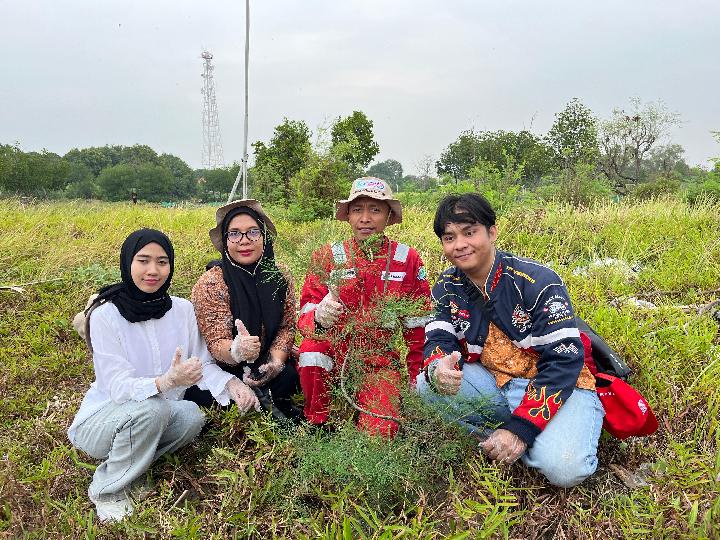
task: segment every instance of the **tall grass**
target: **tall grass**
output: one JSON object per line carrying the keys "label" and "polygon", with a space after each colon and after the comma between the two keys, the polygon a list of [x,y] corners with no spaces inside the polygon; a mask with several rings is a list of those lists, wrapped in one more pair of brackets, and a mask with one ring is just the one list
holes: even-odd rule
{"label": "tall grass", "polygon": [[[210,431],[190,447],[152,467],[156,490],[129,521],[109,526],[99,526],[85,492],[95,463],[71,447],[64,434],[93,375],[82,343],[69,326],[73,315],[99,285],[117,279],[117,252],[124,237],[143,225],[165,230],[175,243],[177,264],[171,293],[186,297],[209,259],[216,257],[206,232],[214,225],[214,208],[88,203],[25,203],[15,200],[0,201],[0,286],[47,281],[26,287],[23,293],[0,289],[0,536],[38,538],[152,537],[207,538],[485,538],[616,538],[631,537],[720,538],[720,342],[717,324],[710,313],[699,316],[694,306],[720,298],[720,207],[707,202],[691,207],[670,198],[635,204],[605,204],[581,211],[563,206],[516,208],[499,219],[499,247],[550,264],[566,279],[576,310],[626,358],[635,372],[631,381],[651,400],[662,427],[653,437],[622,442],[603,436],[598,473],[579,487],[568,491],[551,488],[537,474],[517,465],[508,469],[492,466],[461,437],[447,433],[438,440],[457,443],[453,453],[435,461],[420,458],[409,437],[392,444],[367,441],[347,427],[332,436],[283,431],[264,416],[212,413]],[[313,248],[347,235],[347,224],[330,221],[292,224],[278,211],[277,257],[288,266],[300,285]],[[414,245],[425,259],[431,281],[446,265],[431,227],[432,211],[415,208],[405,210],[405,222],[387,230],[394,239]],[[617,466],[631,473],[644,472],[648,487],[629,488],[619,479]],[[577,272],[594,260],[608,257],[628,263]],[[651,300],[657,308],[642,309],[624,301],[628,296]],[[354,468],[339,469],[344,455],[355,455]],[[428,481],[431,464],[443,473],[442,481]],[[417,462],[416,472],[402,468]]]}

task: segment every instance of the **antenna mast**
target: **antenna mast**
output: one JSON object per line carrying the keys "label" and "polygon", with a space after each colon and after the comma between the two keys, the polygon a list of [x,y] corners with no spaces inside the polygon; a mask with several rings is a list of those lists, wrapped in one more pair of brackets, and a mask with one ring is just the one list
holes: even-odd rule
{"label": "antenna mast", "polygon": [[203,51],[201,57],[204,61],[204,70],[202,75],[204,82],[201,91],[203,98],[203,131],[202,164],[202,168],[212,169],[224,166],[223,149],[220,134],[218,114],[215,91],[215,85],[213,75],[214,67],[212,63],[213,55],[208,51]]}
{"label": "antenna mast", "polygon": [[242,199],[248,199],[247,170],[248,155],[247,151],[248,141],[248,89],[249,55],[249,25],[250,11],[249,0],[246,0],[246,12],[245,29],[246,33],[245,46],[245,104],[244,127],[244,132],[243,155],[241,163],[241,167],[235,180],[234,184],[228,197],[227,203],[231,202],[236,191],[241,177],[243,182],[242,191]]}

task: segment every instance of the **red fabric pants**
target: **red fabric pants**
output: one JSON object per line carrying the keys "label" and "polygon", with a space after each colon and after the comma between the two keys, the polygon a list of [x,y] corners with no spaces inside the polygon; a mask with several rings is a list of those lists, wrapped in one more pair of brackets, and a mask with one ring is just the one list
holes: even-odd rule
{"label": "red fabric pants", "polygon": [[[335,354],[328,342],[306,339],[301,343],[299,361],[299,377],[305,400],[304,415],[311,424],[321,424],[327,421],[329,414],[330,397],[329,388],[330,383],[338,383],[341,365],[337,365],[336,358],[344,358],[344,354]],[[400,391],[401,377],[399,372],[391,366],[391,359],[382,357],[365,358],[365,380],[354,398],[359,407],[373,413],[388,416],[398,417],[400,413]],[[394,421],[375,417],[371,414],[359,413],[358,428],[372,435],[379,435],[385,437],[394,437],[399,426]]]}

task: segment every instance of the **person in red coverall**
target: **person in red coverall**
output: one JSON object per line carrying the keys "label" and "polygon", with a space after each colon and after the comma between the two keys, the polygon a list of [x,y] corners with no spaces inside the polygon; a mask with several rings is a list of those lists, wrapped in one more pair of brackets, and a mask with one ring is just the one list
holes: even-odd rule
{"label": "person in red coverall", "polygon": [[[396,323],[403,324],[403,336],[409,350],[406,359],[409,382],[412,386],[422,366],[425,316],[430,307],[430,293],[423,261],[414,248],[392,240],[383,234],[386,226],[402,222],[402,209],[385,180],[365,176],[354,181],[348,199],[337,202],[336,219],[349,222],[352,230],[352,239],[323,246],[313,254],[311,265],[302,288],[298,326],[303,336],[299,352],[299,376],[305,400],[304,415],[311,424],[322,425],[328,420],[331,382],[337,383],[340,374],[354,367],[362,370],[363,376],[357,395],[351,397],[360,411],[357,427],[371,434],[393,437],[399,426],[392,418],[398,418],[401,386],[400,356],[391,343]],[[391,307],[400,305],[408,299],[417,316],[404,316],[400,322]]]}

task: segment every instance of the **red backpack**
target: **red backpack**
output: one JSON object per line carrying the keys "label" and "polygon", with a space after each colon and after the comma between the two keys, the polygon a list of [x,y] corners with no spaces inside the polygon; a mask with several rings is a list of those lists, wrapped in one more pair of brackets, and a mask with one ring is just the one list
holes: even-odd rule
{"label": "red backpack", "polygon": [[577,317],[578,325],[585,350],[585,364],[595,377],[596,391],[605,411],[603,428],[618,439],[625,439],[631,436],[645,436],[654,433],[658,427],[658,422],[647,400],[634,388],[625,381],[631,371],[623,361],[585,321]]}

